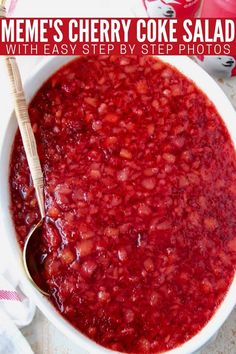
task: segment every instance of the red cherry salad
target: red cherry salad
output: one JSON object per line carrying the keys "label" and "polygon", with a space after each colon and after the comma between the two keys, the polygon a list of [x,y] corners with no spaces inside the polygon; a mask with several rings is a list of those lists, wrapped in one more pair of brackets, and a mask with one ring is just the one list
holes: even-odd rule
{"label": "red cherry salad", "polygon": [[[174,68],[154,57],[116,56],[78,57],[62,68],[45,82],[29,105],[29,113],[36,139],[44,175],[46,216],[40,246],[37,251],[40,275],[50,294],[51,300],[62,316],[88,337],[105,347],[125,353],[159,353],[179,346],[200,331],[213,315],[225,296],[234,276],[236,260],[236,166],[235,151],[223,121],[210,101],[193,83]],[[39,219],[39,212],[19,131],[14,142],[10,169],[11,209],[19,241],[22,247],[27,234],[31,228]]]}

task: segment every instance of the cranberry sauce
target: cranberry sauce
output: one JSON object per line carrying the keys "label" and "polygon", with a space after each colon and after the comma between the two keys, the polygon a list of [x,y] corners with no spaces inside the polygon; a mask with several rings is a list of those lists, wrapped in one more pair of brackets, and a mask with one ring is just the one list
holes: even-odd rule
{"label": "cranberry sauce", "polygon": [[[29,112],[36,138],[45,180],[45,193],[46,217],[39,252],[41,275],[48,287],[53,304],[67,320],[90,338],[106,347],[126,353],[155,353],[176,347],[192,337],[207,323],[224,297],[234,275],[236,256],[236,167],[235,152],[226,128],[213,105],[195,85],[175,69],[152,57],[94,57],[79,58],[65,66],[49,79],[36,94],[29,107]],[[12,156],[10,180],[13,218],[22,247],[28,231],[40,217],[21,140],[17,132]]]}

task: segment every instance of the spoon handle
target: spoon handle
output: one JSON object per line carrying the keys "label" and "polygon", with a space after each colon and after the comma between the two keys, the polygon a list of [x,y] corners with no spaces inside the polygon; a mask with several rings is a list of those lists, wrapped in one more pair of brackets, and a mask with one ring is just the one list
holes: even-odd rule
{"label": "spoon handle", "polygon": [[42,219],[45,215],[44,201],[43,182],[43,175],[38,154],[37,149],[36,143],[29,116],[28,112],[28,108],[25,97],[20,74],[18,66],[15,57],[10,56],[5,58],[8,74],[10,81],[11,88],[15,111],[26,155],[33,183],[35,190],[38,203]]}
{"label": "spoon handle", "polygon": [[[25,97],[20,74],[18,66],[15,57],[9,56],[5,58],[6,64],[11,87],[12,95],[15,111],[23,143],[24,148],[26,155],[33,183],[35,190],[40,212],[42,219],[45,215],[44,199],[43,182],[43,175],[38,154],[37,149],[36,143],[30,120],[28,112],[28,108]],[[0,0],[0,18],[6,18],[5,0]]]}

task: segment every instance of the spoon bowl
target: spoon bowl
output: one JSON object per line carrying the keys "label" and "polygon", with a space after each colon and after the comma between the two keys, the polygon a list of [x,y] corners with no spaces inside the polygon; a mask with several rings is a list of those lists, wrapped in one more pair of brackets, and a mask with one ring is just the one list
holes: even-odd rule
{"label": "spoon bowl", "polygon": [[37,289],[39,291],[45,296],[49,296],[46,287],[41,278],[39,274],[39,269],[40,259],[38,259],[37,252],[42,235],[42,230],[44,218],[40,218],[42,219],[32,228],[27,236],[24,246],[23,253],[23,264],[27,275],[29,279],[32,283]]}

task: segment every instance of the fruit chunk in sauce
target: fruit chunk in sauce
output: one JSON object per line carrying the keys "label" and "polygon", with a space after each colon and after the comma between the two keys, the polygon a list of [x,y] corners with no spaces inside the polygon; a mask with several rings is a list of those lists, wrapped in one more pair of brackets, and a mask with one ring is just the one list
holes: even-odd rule
{"label": "fruit chunk in sauce", "polygon": [[[66,319],[85,334],[105,347],[128,353],[155,353],[176,347],[192,337],[207,323],[224,297],[233,278],[236,258],[236,166],[234,149],[227,131],[215,108],[198,88],[175,69],[152,57],[94,57],[80,57],[65,66],[49,79],[36,94],[29,107],[29,112],[36,138],[45,179],[45,200],[47,213],[39,253],[41,264],[41,275],[49,290],[52,302]],[[13,217],[20,242],[23,247],[26,234],[39,217],[37,205],[21,140],[17,132],[12,156],[10,179]]]}

